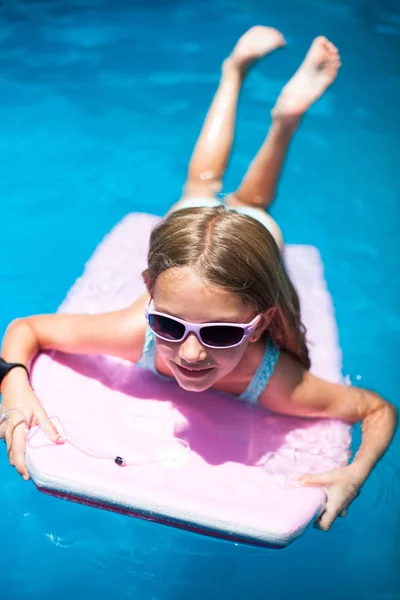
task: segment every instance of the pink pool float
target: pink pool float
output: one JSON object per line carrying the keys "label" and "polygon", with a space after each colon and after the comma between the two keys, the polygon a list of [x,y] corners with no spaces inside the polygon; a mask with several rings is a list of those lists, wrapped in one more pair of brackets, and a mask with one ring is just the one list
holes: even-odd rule
{"label": "pink pool float", "polygon": [[[351,431],[346,424],[334,420],[302,419],[281,416],[218,392],[191,393],[183,390],[173,381],[166,381],[126,361],[104,356],[77,356],[54,352],[38,356],[34,365],[32,379],[35,390],[46,410],[67,437],[65,445],[55,445],[48,440],[41,429],[35,429],[26,450],[28,470],[38,489],[52,495],[230,540],[264,546],[284,547],[301,534],[323,509],[326,494],[319,488],[296,488],[291,484],[299,475],[326,471],[347,463]],[[149,235],[158,218],[145,214],[131,214],[115,227],[100,244],[60,308],[60,312],[94,313],[121,308],[131,303],[143,289],[141,273],[145,267]],[[332,304],[324,279],[319,252],[311,246],[289,245],[285,251],[286,265],[299,294],[311,357],[313,373],[334,382],[342,382],[341,355]]]}

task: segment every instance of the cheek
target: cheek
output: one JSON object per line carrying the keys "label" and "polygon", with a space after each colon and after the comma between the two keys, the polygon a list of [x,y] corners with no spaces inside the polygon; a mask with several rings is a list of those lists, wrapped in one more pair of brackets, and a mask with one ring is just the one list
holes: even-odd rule
{"label": "cheek", "polygon": [[179,344],[175,343],[170,343],[162,341],[158,339],[156,341],[156,345],[157,349],[163,357],[164,358],[173,358],[177,353],[179,349]]}
{"label": "cheek", "polygon": [[245,353],[246,349],[245,345],[226,350],[214,351],[213,358],[216,364],[223,368],[231,369],[235,368],[242,358]]}

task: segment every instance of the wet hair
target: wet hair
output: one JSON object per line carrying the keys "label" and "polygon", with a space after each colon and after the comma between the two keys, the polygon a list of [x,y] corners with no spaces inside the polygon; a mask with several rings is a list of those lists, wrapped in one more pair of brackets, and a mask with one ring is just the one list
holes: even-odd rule
{"label": "wet hair", "polygon": [[271,311],[271,318],[266,332],[272,339],[276,346],[290,354],[308,369],[311,365],[305,339],[305,329],[301,321],[299,299],[294,287],[285,269],[280,251],[274,239],[267,229],[255,219],[220,206],[211,208],[187,208],[172,213],[154,228],[151,235],[148,256],[148,268],[142,273],[149,293],[153,293],[156,280],[165,271],[172,268],[189,267],[204,280],[217,285],[239,296],[245,304],[253,308],[259,313]]}

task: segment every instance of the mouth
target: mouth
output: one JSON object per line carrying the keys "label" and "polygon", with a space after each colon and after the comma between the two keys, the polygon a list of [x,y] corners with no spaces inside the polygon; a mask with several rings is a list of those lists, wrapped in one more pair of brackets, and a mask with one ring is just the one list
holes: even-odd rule
{"label": "mouth", "polygon": [[180,373],[186,377],[193,378],[200,378],[202,377],[211,371],[215,367],[200,368],[188,367],[184,367],[176,363],[175,363],[177,368]]}

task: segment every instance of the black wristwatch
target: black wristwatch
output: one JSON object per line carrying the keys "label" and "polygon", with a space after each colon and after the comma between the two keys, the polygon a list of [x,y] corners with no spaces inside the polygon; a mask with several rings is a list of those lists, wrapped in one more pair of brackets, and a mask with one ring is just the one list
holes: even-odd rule
{"label": "black wristwatch", "polygon": [[11,363],[7,362],[2,358],[0,358],[0,388],[1,390],[1,385],[3,380],[9,372],[13,369],[18,367],[23,368],[26,372],[28,376],[28,380],[30,376],[28,368],[24,364],[20,363]]}

